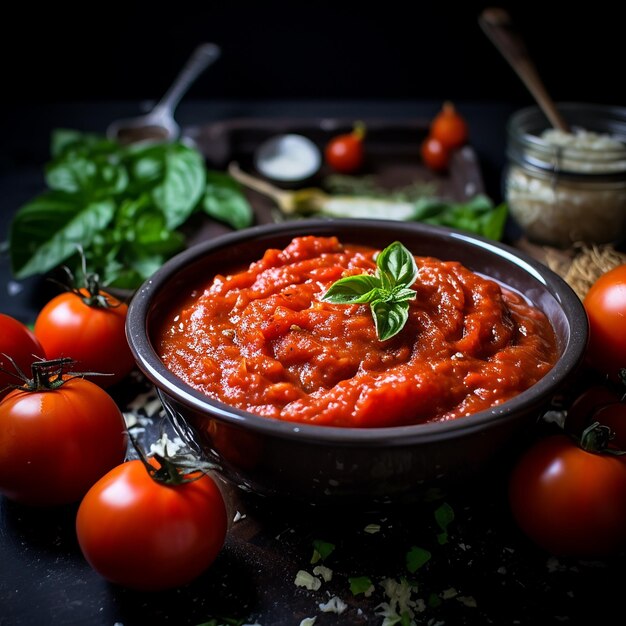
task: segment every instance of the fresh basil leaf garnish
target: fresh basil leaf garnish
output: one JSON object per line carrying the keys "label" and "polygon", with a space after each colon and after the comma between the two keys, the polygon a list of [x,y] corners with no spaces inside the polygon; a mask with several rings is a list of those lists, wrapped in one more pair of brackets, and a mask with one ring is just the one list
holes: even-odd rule
{"label": "fresh basil leaf garnish", "polygon": [[418,277],[419,273],[414,257],[404,245],[397,241],[384,249],[377,255],[376,262],[377,266],[375,274],[362,274],[342,277],[331,285],[322,297],[322,300],[336,304],[360,304],[369,303],[378,337],[383,342],[400,332],[407,322],[409,314],[409,301],[416,298],[416,292],[411,287]]}
{"label": "fresh basil leaf garnish", "polygon": [[390,300],[379,300],[370,304],[375,323],[378,338],[383,341],[392,337],[402,330],[408,319],[409,301],[407,300],[400,301]]}
{"label": "fresh basil leaf garnish", "polygon": [[334,303],[343,303],[347,304],[354,303],[366,303],[376,299],[376,291],[379,287],[379,283],[375,276],[364,274],[359,275],[349,276],[337,280],[329,289],[323,298]]}

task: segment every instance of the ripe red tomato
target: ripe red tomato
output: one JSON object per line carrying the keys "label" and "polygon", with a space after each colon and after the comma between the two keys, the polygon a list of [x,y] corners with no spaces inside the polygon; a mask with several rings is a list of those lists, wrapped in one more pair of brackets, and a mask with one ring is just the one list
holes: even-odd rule
{"label": "ripe red tomato", "polygon": [[11,357],[26,376],[30,377],[31,365],[36,360],[45,358],[45,352],[39,341],[28,327],[18,320],[8,315],[0,313],[0,399],[9,393],[10,385],[22,383],[12,363],[4,355]]}
{"label": "ripe red tomato", "polygon": [[626,405],[622,402],[615,403],[606,405],[598,409],[592,416],[592,421],[596,421],[601,424],[609,427],[613,433],[613,437],[610,442],[610,447],[626,452]]}
{"label": "ripe red tomato", "polygon": [[[135,362],[125,335],[125,323],[128,306],[103,292],[99,292],[99,298],[94,298],[85,288],[78,291],[68,291],[53,297],[40,311],[35,321],[34,332],[46,352],[47,357],[52,359],[67,357],[71,358],[76,362],[75,369],[82,372],[95,372],[108,375],[86,377],[105,389],[127,376],[134,367]],[[103,304],[105,299],[108,304]]]}
{"label": "ripe red tomato", "polygon": [[509,489],[509,501],[513,516],[522,531],[542,548],[556,556],[589,557],[607,556],[623,548],[626,543],[626,458],[618,456],[586,451],[566,435],[559,434],[548,436],[534,443],[518,460],[510,476]]}
{"label": "ripe red tomato", "polygon": [[141,460],[131,460],[113,469],[94,485],[85,496],[79,507],[76,521],[77,537],[84,557],[97,572],[111,582],[137,590],[154,591],[177,587],[190,583],[211,565],[222,548],[227,530],[226,508],[220,491],[214,480],[205,474],[190,482],[174,485],[160,483],[151,476]]}
{"label": "ripe red tomato", "polygon": [[12,500],[32,505],[59,505],[78,501],[97,480],[113,467],[124,460],[127,448],[127,434],[123,415],[114,400],[100,387],[82,378],[73,378],[64,381],[59,387],[30,391],[19,389],[12,391],[0,404],[0,491]]}
{"label": "ripe red tomato", "polygon": [[450,156],[449,151],[438,138],[432,136],[428,136],[421,145],[421,154],[424,164],[430,169],[436,172],[443,172],[448,169]]}
{"label": "ripe red tomato", "polygon": [[587,354],[587,359],[590,365],[613,380],[617,380],[620,368],[626,368],[626,264],[622,264],[603,274],[594,282],[584,298],[583,302],[589,321],[589,340]]}
{"label": "ripe red tomato", "polygon": [[362,124],[356,124],[352,132],[338,135],[332,138],[327,144],[324,152],[326,161],[331,168],[340,173],[349,174],[354,173],[362,167],[365,155],[364,145],[365,129]]}
{"label": "ripe red tomato", "polygon": [[449,150],[457,149],[464,145],[468,141],[469,133],[467,122],[458,112],[452,102],[445,101],[441,110],[433,119],[430,126],[430,136],[439,140],[443,146]]}
{"label": "ripe red tomato", "polygon": [[595,422],[609,427],[613,433],[613,438],[609,444],[612,448],[626,451],[626,404],[622,400],[616,388],[597,384],[589,387],[576,397],[567,411],[566,431],[579,438],[585,429]]}

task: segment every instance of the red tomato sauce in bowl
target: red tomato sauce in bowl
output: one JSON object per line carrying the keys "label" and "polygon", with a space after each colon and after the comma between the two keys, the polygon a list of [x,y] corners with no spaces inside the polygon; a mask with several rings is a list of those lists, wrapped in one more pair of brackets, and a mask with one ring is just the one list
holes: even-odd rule
{"label": "red tomato sauce in bowl", "polygon": [[212,278],[207,284],[193,290],[172,309],[156,339],[156,349],[167,368],[192,387],[214,399],[258,415],[294,422],[337,427],[387,427],[457,419],[501,404],[537,383],[554,365],[558,355],[556,335],[547,317],[518,293],[455,262],[415,256],[420,275],[412,286],[418,296],[410,302],[408,322],[396,336],[382,342],[378,339],[369,304],[331,304],[320,299],[332,283],[345,275],[375,273],[377,248],[340,243],[336,237],[296,236],[284,249],[268,249],[259,261]]}

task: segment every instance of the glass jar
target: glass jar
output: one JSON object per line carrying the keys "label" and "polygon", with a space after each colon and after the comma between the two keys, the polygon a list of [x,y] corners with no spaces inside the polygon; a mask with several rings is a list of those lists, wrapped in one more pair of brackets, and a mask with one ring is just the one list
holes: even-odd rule
{"label": "glass jar", "polygon": [[577,243],[591,244],[618,243],[626,237],[626,108],[591,104],[565,103],[557,105],[570,126],[571,133],[553,130],[541,110],[534,106],[523,109],[512,115],[507,125],[507,163],[503,179],[504,195],[512,219],[530,242],[565,248]]}

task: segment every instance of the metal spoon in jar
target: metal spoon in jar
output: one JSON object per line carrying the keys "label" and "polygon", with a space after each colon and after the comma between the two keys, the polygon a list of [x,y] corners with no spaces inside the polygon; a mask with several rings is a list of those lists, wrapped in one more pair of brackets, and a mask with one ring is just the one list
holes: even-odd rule
{"label": "metal spoon in jar", "polygon": [[148,114],[132,118],[114,121],[108,127],[106,131],[107,138],[123,144],[127,144],[147,139],[168,140],[176,140],[180,134],[180,128],[174,119],[174,111],[180,100],[184,94],[199,75],[220,56],[220,47],[213,43],[203,43],[196,48],[184,66],[167,92]]}
{"label": "metal spoon in jar", "polygon": [[558,110],[554,102],[548,93],[521,37],[513,28],[512,20],[506,10],[494,7],[485,9],[479,17],[479,23],[483,30],[516,72],[533,96],[553,127],[564,132],[569,132],[569,127]]}

